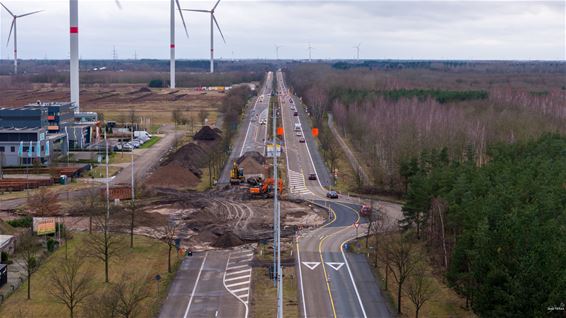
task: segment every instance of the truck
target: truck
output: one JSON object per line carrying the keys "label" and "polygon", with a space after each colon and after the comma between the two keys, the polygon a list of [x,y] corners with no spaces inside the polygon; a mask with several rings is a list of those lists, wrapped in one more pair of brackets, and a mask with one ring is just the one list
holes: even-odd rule
{"label": "truck", "polygon": [[144,140],[148,140],[152,138],[152,135],[150,134],[146,131],[134,131],[134,136],[135,138],[139,138]]}
{"label": "truck", "polygon": [[299,123],[295,123],[294,126],[294,130],[297,131],[301,131],[301,124]]}

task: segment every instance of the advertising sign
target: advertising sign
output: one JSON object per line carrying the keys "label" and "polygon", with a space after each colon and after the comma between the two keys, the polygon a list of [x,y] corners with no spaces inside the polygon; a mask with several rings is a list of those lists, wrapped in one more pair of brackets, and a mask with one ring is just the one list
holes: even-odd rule
{"label": "advertising sign", "polygon": [[34,217],[33,220],[33,231],[38,235],[42,235],[55,233],[56,226],[56,222],[55,218],[49,217]]}
{"label": "advertising sign", "polygon": [[[274,154],[274,148],[273,144],[267,144],[266,147],[266,156],[269,157],[273,158]],[[276,156],[279,157],[281,156],[281,145],[277,144],[276,145]]]}

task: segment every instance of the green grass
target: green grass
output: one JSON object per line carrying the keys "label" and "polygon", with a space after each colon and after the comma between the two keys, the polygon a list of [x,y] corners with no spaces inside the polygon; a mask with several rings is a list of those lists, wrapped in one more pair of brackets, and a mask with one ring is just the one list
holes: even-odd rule
{"label": "green grass", "polygon": [[154,135],[150,140],[146,141],[143,145],[140,146],[140,149],[144,149],[152,147],[155,144],[162,138]]}
{"label": "green grass", "polygon": [[[138,279],[144,279],[148,281],[148,290],[151,296],[141,304],[142,309],[137,317],[156,317],[161,302],[166,295],[167,285],[174,274],[167,274],[167,245],[157,240],[139,236],[135,237],[135,249],[128,249],[129,236],[124,235],[124,248],[119,258],[110,264],[110,281],[117,281],[125,271]],[[3,303],[0,309],[0,317],[68,317],[68,312],[65,306],[55,302],[48,291],[51,286],[48,275],[50,269],[59,258],[64,258],[65,248],[60,248],[44,262],[32,277],[31,284],[31,300],[27,300],[27,283],[25,283]],[[84,267],[93,271],[95,291],[93,294],[101,293],[107,285],[104,281],[104,267],[101,261],[94,259],[88,259]],[[74,238],[68,242],[68,255],[75,255],[78,250],[86,247],[87,233],[74,233]],[[152,279],[157,274],[161,275],[162,281],[160,288],[160,295],[157,295],[156,284]],[[88,303],[84,307],[79,308],[77,317],[83,317],[85,311],[89,310]],[[177,257],[173,256],[172,260],[178,263]]]}
{"label": "green grass", "polygon": [[[274,287],[273,280],[268,277],[268,269],[263,267],[253,268],[252,277],[252,286],[253,286],[251,299],[250,316],[258,318],[263,317],[276,317],[276,306],[277,302],[276,297],[277,289]],[[297,280],[294,267],[290,267],[283,270],[283,309],[284,317],[294,318],[299,316],[299,311],[297,295]]]}

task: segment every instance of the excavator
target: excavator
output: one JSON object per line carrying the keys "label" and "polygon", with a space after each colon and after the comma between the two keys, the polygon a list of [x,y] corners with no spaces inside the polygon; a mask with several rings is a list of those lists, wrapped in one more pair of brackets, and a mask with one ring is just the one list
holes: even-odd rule
{"label": "excavator", "polygon": [[[250,187],[248,193],[250,198],[267,198],[272,197],[272,193],[274,189],[274,182],[275,182],[273,178],[268,178],[263,181],[260,181],[257,186]],[[283,183],[282,179],[278,179],[278,190],[280,196],[283,191]]]}
{"label": "excavator", "polygon": [[245,182],[244,172],[243,168],[239,168],[238,164],[234,160],[233,167],[230,172],[230,182],[232,185],[236,185]]}

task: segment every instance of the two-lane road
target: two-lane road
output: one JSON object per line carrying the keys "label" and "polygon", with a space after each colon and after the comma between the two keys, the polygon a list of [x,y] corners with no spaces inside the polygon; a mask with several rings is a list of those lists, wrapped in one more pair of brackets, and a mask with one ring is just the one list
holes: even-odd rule
{"label": "two-lane road", "polygon": [[[326,200],[324,186],[328,185],[330,176],[317,149],[301,104],[297,98],[288,94],[288,90],[284,82],[283,74],[279,71],[276,75],[284,131],[285,152],[288,171],[289,192],[293,195],[300,196],[319,205],[328,206],[331,216],[330,221],[323,226],[312,231],[300,233],[297,237],[297,266],[300,284],[301,302],[301,312],[303,317],[392,317],[390,310],[367,261],[363,256],[351,254],[344,250],[344,244],[356,237],[355,223],[364,223],[358,213],[359,205],[352,203]],[[310,174],[315,174],[316,180],[309,180]]]}

